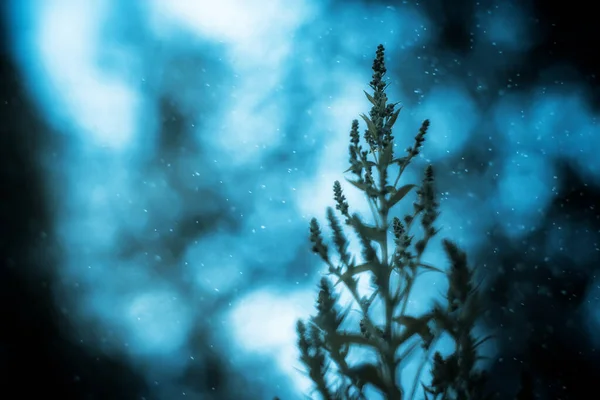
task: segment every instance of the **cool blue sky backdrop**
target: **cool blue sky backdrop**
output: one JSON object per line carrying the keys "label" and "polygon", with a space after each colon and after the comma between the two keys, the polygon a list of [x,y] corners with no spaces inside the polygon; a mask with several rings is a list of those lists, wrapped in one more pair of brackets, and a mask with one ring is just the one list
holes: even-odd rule
{"label": "cool blue sky backdrop", "polygon": [[[538,38],[524,2],[481,3],[476,9],[468,56],[436,48],[440,33],[423,8],[411,2],[387,4],[348,2],[280,0],[164,1],[127,2],[123,1],[14,0],[10,2],[11,48],[31,95],[55,135],[65,139],[67,152],[45,154],[39,162],[46,168],[48,192],[52,195],[63,258],[56,268],[62,279],[55,295],[73,321],[73,336],[84,343],[127,357],[144,371],[165,399],[197,394],[178,383],[181,372],[199,359],[194,339],[200,331],[207,333],[212,347],[243,374],[257,375],[255,384],[291,400],[308,386],[297,369],[294,323],[312,312],[315,285],[323,266],[307,252],[307,226],[311,216],[324,217],[325,207],[332,204],[331,185],[346,167],[349,123],[369,106],[364,96],[376,45],[385,44],[391,84],[389,98],[404,105],[395,133],[401,149],[410,144],[423,118],[432,119],[431,130],[421,159],[406,176],[408,180],[419,180],[423,165],[429,161],[438,167],[443,233],[472,251],[489,246],[488,232],[498,228],[516,241],[535,228],[563,183],[556,170],[557,161],[571,163],[591,186],[600,184],[598,117],[590,112],[584,85],[554,83],[563,65],[541,75],[535,90],[519,91],[519,71],[509,73]],[[411,307],[417,312],[444,289],[442,278],[429,274],[415,293]],[[547,258],[562,250],[560,243],[576,240],[564,233],[581,228],[564,221],[555,225],[556,234],[548,236]],[[572,254],[574,265],[598,256],[598,244],[579,239],[581,251]],[[446,260],[435,242],[428,254],[430,262],[443,266]],[[356,210],[368,213],[357,192],[347,191],[350,204]],[[463,154],[477,154],[481,163],[475,169],[462,162]],[[598,316],[590,312],[589,327],[597,330]],[[92,339],[91,329],[101,332],[101,340]]]}

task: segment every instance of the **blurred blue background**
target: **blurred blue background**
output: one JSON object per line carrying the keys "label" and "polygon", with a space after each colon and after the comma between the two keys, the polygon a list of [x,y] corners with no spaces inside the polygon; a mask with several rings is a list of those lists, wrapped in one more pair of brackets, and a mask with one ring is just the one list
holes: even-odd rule
{"label": "blurred blue background", "polygon": [[[7,2],[8,51],[34,108],[43,123],[44,150],[36,154],[51,215],[53,250],[52,298],[69,322],[68,337],[87,349],[123,360],[142,376],[151,398],[246,399],[299,399],[309,386],[300,371],[295,346],[295,321],[312,313],[315,286],[324,267],[308,252],[307,223],[314,215],[323,221],[326,207],[333,204],[331,185],[346,168],[350,122],[369,107],[362,91],[368,89],[374,52],[380,42],[386,46],[391,99],[404,106],[394,132],[400,149],[409,145],[422,120],[428,117],[433,123],[423,152],[405,179],[417,182],[426,163],[436,166],[441,203],[441,237],[453,238],[470,253],[484,275],[492,281],[501,271],[501,252],[516,245],[536,254],[536,262],[525,262],[524,268],[549,270],[582,269],[600,258],[597,231],[585,220],[562,214],[548,221],[552,204],[576,177],[590,187],[600,187],[600,137],[592,89],[585,74],[559,60],[532,72],[528,56],[544,38],[529,2],[482,2],[453,11],[441,2],[281,1],[115,1],[14,0]],[[589,289],[573,323],[586,328],[585,338],[596,341],[599,324],[597,291]],[[444,291],[442,276],[428,275],[415,291],[411,304],[415,313]],[[462,36],[454,41],[439,20],[460,19]],[[430,262],[444,268],[445,258],[436,241],[427,253]],[[346,188],[351,207],[367,215],[359,195]],[[499,343],[485,349],[493,361],[498,359]],[[498,331],[493,323],[481,327],[483,332]],[[525,240],[542,231],[534,246]],[[560,267],[549,265],[559,256],[564,262]]]}

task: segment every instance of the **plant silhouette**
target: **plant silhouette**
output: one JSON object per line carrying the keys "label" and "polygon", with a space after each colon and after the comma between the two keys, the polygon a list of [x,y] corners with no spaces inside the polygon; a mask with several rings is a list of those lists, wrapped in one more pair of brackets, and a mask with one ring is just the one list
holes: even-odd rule
{"label": "plant silhouette", "polygon": [[[297,321],[297,342],[303,364],[316,392],[325,400],[341,399],[356,400],[366,399],[365,389],[370,386],[388,400],[412,399],[417,396],[430,400],[470,400],[491,398],[484,394],[485,373],[476,368],[479,345],[488,338],[478,340],[473,333],[474,326],[481,313],[482,302],[473,278],[473,271],[468,267],[466,254],[452,241],[445,239],[441,242],[449,260],[449,268],[445,271],[424,262],[422,256],[430,240],[439,233],[435,225],[439,212],[433,167],[427,166],[421,184],[402,183],[403,173],[414,158],[419,155],[430,125],[429,120],[424,120],[412,144],[402,156],[395,155],[393,128],[400,112],[397,104],[389,103],[386,93],[384,46],[379,44],[372,68],[371,93],[364,92],[372,106],[369,115],[360,115],[367,127],[361,139],[358,119],[351,122],[349,153],[350,168],[346,172],[353,176],[347,181],[365,195],[373,215],[373,223],[368,223],[351,210],[339,181],[333,184],[335,210],[328,207],[326,217],[332,232],[332,241],[330,245],[325,243],[320,225],[316,219],[310,221],[310,238],[312,249],[327,265],[329,274],[320,281],[315,315],[308,321]],[[445,274],[448,281],[445,303],[435,302],[427,312],[421,315],[411,315],[406,311],[412,289],[420,273],[431,271]],[[425,352],[413,381],[402,386],[398,374],[419,345]],[[413,189],[418,195],[411,212],[402,218],[393,217],[391,212]],[[339,289],[347,291],[360,315],[360,323],[348,324],[349,308],[340,304]],[[454,352],[444,357],[434,348],[442,333],[450,336],[455,344]],[[349,363],[349,353],[354,348],[367,349],[376,355],[374,362],[364,360],[357,363]],[[349,241],[343,225],[357,236],[361,251],[360,259],[349,252]],[[359,293],[358,278],[362,273],[370,276],[371,290],[367,295]],[[430,365],[432,379],[428,382],[421,382],[422,371]],[[330,251],[331,244],[336,253]]]}

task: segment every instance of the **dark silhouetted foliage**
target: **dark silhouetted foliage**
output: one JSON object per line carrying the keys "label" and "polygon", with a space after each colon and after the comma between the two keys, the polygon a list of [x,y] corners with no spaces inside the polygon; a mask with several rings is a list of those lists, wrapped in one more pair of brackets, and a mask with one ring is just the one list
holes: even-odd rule
{"label": "dark silhouetted foliage", "polygon": [[[365,388],[370,385],[390,400],[411,399],[418,395],[427,399],[470,400],[489,398],[484,394],[485,374],[476,367],[479,345],[485,340],[474,337],[473,330],[480,313],[482,302],[473,280],[473,272],[468,266],[466,254],[455,243],[444,239],[443,246],[450,262],[446,271],[423,262],[422,256],[430,240],[437,235],[436,220],[439,214],[439,204],[436,198],[434,168],[427,166],[421,184],[402,183],[404,170],[421,151],[430,123],[425,119],[415,137],[413,145],[397,156],[392,130],[401,110],[397,105],[389,102],[386,94],[384,48],[382,44],[377,49],[370,86],[372,93],[364,93],[372,106],[369,115],[360,115],[367,128],[361,138],[358,119],[351,123],[349,154],[350,167],[346,172],[352,174],[349,184],[364,193],[373,215],[372,224],[352,212],[339,181],[333,184],[335,211],[329,207],[326,215],[332,234],[333,255],[323,237],[321,228],[316,218],[310,221],[310,238],[312,249],[328,266],[329,276],[321,278],[316,306],[317,312],[308,322],[299,321],[297,325],[298,345],[306,372],[314,384],[314,390],[324,399],[366,399]],[[429,271],[444,273],[448,278],[447,304],[436,303],[423,315],[410,315],[407,310],[410,295],[419,274]],[[404,362],[420,344],[425,353],[413,382],[405,388],[400,382],[399,374]],[[350,308],[341,304],[337,288],[348,291],[361,318],[356,327],[346,323]],[[414,189],[417,195],[411,211],[401,219],[392,215],[391,211]],[[376,362],[365,361],[350,364],[348,354],[354,346],[369,349],[376,355]],[[435,344],[442,334],[450,335],[455,344],[455,352],[445,357],[435,350]],[[360,257],[349,253],[349,240],[344,231],[344,224],[355,234],[361,249]],[[359,274],[369,274],[372,291],[367,296],[358,292],[358,278]],[[431,364],[432,378],[430,382],[421,382],[422,370]],[[337,219],[336,210],[344,220],[343,224]]]}

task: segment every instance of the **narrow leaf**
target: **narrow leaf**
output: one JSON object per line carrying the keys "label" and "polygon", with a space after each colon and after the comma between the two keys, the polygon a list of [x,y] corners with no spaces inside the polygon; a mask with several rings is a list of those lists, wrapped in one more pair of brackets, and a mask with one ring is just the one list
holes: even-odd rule
{"label": "narrow leaf", "polygon": [[399,324],[404,326],[408,329],[412,330],[416,332],[424,325],[426,325],[430,318],[428,317],[422,317],[418,318],[404,315],[405,316],[399,316],[392,319]]}
{"label": "narrow leaf", "polygon": [[484,343],[488,341],[489,340],[493,339],[494,337],[493,335],[489,335],[484,337],[483,338],[478,340],[474,345],[474,348],[476,348],[480,346]]}
{"label": "narrow leaf", "polygon": [[430,265],[422,263],[419,263],[418,266],[428,271],[431,271],[443,273],[443,272],[445,272],[440,269]]}
{"label": "narrow leaf", "polygon": [[348,182],[357,188],[362,191],[365,191],[371,186],[364,182],[360,182],[348,179],[346,179]]}
{"label": "narrow leaf", "polygon": [[374,162],[370,160],[365,161],[367,162],[363,162],[364,165],[366,163],[367,166],[372,167],[376,167],[377,164]]}
{"label": "narrow leaf", "polygon": [[372,122],[370,118],[369,118],[364,114],[359,115],[361,116],[366,123],[369,130],[374,140],[377,138],[377,129],[373,122]]}
{"label": "narrow leaf", "polygon": [[352,224],[366,239],[377,242],[377,243],[382,244],[387,238],[386,231],[380,228],[373,226],[368,225],[364,223],[359,219],[353,219]]}
{"label": "narrow leaf", "polygon": [[412,188],[416,187],[416,185],[412,184],[407,184],[398,189],[390,198],[388,202],[388,206],[391,208],[392,207],[401,200],[409,193]]}
{"label": "narrow leaf", "polygon": [[367,98],[372,105],[377,106],[377,104],[373,96],[372,96],[368,93],[365,91],[363,91],[365,94]]}
{"label": "narrow leaf", "polygon": [[386,126],[390,128],[394,125],[401,110],[401,108],[400,108],[394,112],[389,118],[386,124]]}
{"label": "narrow leaf", "polygon": [[349,268],[342,274],[339,276],[339,280],[333,285],[336,286],[341,282],[346,282],[354,276],[361,273],[368,272],[374,272],[376,268],[381,266],[377,263],[369,262]]}
{"label": "narrow leaf", "polygon": [[427,314],[417,318],[409,316],[400,316],[393,318],[394,322],[398,323],[406,328],[398,339],[397,345],[399,346],[411,337],[416,334],[420,336],[425,342],[432,338],[432,334],[428,325],[428,324],[433,318],[432,314]]}
{"label": "narrow leaf", "polygon": [[363,233],[366,238],[375,242],[380,243],[384,242],[386,239],[386,231],[382,229],[373,227],[365,226],[363,226]]}
{"label": "narrow leaf", "polygon": [[[352,171],[359,171],[363,169],[365,164],[364,162],[358,162],[354,165],[352,165],[346,170],[343,172],[346,173]],[[370,165],[375,166],[375,164],[374,162],[369,160],[370,161],[367,161],[366,165]]]}

